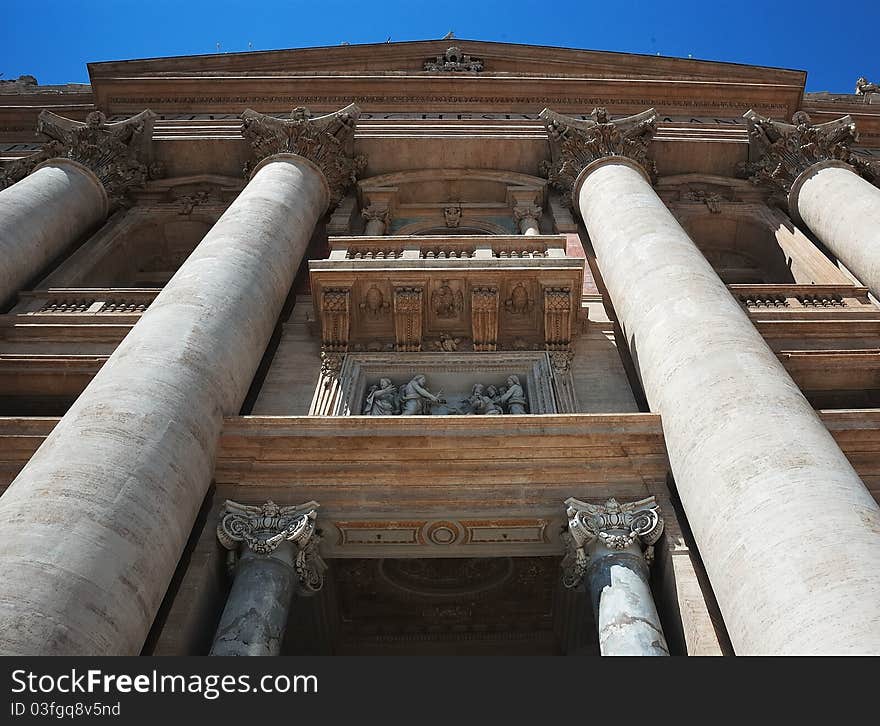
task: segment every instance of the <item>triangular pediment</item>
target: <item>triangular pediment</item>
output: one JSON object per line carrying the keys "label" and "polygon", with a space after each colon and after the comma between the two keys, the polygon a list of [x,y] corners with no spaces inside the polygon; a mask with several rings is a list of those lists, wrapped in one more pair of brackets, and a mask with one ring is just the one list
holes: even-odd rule
{"label": "triangular pediment", "polygon": [[93,82],[103,78],[132,77],[228,76],[232,75],[275,76],[321,74],[341,75],[380,74],[431,74],[565,76],[602,79],[650,79],[774,83],[803,85],[805,73],[800,71],[668,57],[458,39],[450,39],[244,52],[94,63],[88,65]]}

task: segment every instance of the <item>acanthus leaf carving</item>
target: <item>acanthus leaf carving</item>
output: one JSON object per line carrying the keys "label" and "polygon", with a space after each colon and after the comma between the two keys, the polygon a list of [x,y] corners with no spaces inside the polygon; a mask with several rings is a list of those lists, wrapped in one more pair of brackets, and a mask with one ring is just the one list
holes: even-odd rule
{"label": "acanthus leaf carving", "polygon": [[101,182],[106,191],[112,208],[128,205],[127,195],[130,190],[140,187],[149,179],[160,173],[157,163],[147,164],[155,114],[148,109],[120,122],[108,123],[104,114],[99,111],[88,113],[85,122],[74,121],[45,110],[38,117],[37,132],[48,139],[41,150],[36,153],[0,168],[0,190],[26,177],[39,165],[51,159],[58,158],[75,161],[90,169]]}
{"label": "acanthus leaf carving", "polygon": [[271,156],[282,153],[292,153],[302,156],[312,162],[322,171],[330,190],[329,208],[334,208],[342,198],[349,186],[355,182],[357,176],[366,167],[366,156],[354,154],[354,133],[360,110],[354,103],[340,110],[323,116],[314,117],[308,109],[299,107],[292,111],[289,119],[281,119],[248,109],[242,113],[242,134],[251,146],[253,161],[246,166],[247,173],[259,162]]}
{"label": "acanthus leaf carving", "polygon": [[664,523],[656,499],[652,496],[635,502],[622,504],[611,498],[602,505],[595,505],[572,498],[566,499],[568,526],[565,535],[566,554],[562,564],[564,585],[570,588],[577,587],[582,581],[589,566],[590,552],[596,545],[610,550],[622,551],[637,543],[644,552],[648,565],[653,557],[653,546],[663,533]]}
{"label": "acanthus leaf carving", "polygon": [[326,566],[318,551],[319,535],[316,528],[317,509],[319,505],[313,501],[301,505],[281,507],[270,500],[259,506],[247,505],[227,500],[217,526],[217,537],[222,546],[234,554],[242,543],[259,555],[270,555],[285,541],[293,543],[296,549],[295,568],[301,588],[311,592],[317,592],[323,587],[323,576]]}
{"label": "acanthus leaf carving", "polygon": [[322,341],[323,349],[329,352],[345,352],[348,348],[351,319],[351,291],[347,288],[325,288],[321,295],[321,305]]}
{"label": "acanthus leaf carving", "polygon": [[798,176],[815,164],[830,161],[839,161],[849,165],[869,181],[875,181],[878,174],[869,164],[851,151],[850,146],[859,139],[855,124],[849,115],[823,124],[813,124],[807,112],[799,111],[793,115],[791,124],[771,120],[750,110],[744,114],[749,126],[749,161],[744,170],[754,184],[764,184],[787,196]]}
{"label": "acanthus leaf carving", "polygon": [[423,314],[423,291],[421,287],[395,287],[393,294],[393,303],[396,349],[403,352],[416,352],[421,350],[422,342]]}
{"label": "acanthus leaf carving", "polygon": [[583,169],[591,163],[601,158],[617,156],[625,157],[637,163],[652,179],[657,175],[654,163],[648,156],[648,149],[657,128],[657,112],[652,109],[621,119],[609,120],[606,108],[593,108],[591,120],[582,120],[563,115],[546,108],[539,114],[547,130],[551,153],[551,161],[542,162],[542,171],[553,186],[563,192],[563,200],[570,205],[575,182]]}

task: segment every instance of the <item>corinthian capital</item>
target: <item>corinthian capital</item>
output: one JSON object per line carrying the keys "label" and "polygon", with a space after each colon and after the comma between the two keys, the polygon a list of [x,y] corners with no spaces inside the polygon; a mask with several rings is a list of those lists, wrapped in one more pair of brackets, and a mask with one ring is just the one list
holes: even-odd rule
{"label": "corinthian capital", "polygon": [[654,496],[631,503],[621,504],[611,497],[604,505],[594,505],[572,498],[566,500],[568,524],[568,532],[565,538],[567,552],[563,564],[564,571],[563,580],[566,587],[576,587],[582,580],[588,568],[590,554],[598,548],[622,551],[637,543],[643,550],[648,564],[653,558],[653,546],[662,535],[664,523]]}
{"label": "corinthian capital", "polygon": [[543,120],[547,130],[551,153],[551,161],[542,163],[542,170],[552,185],[562,191],[564,199],[571,200],[576,179],[587,165],[603,157],[623,156],[639,164],[651,178],[655,175],[655,165],[646,155],[656,129],[657,116],[654,108],[622,119],[610,121],[604,108],[597,108],[592,111],[592,120],[581,120],[562,115],[545,108],[539,115]]}
{"label": "corinthian capital", "polygon": [[284,541],[292,542],[296,548],[295,569],[301,585],[305,589],[313,592],[320,590],[323,584],[323,573],[326,567],[318,552],[317,546],[320,540],[315,524],[318,505],[314,500],[301,505],[280,507],[270,500],[259,506],[242,505],[227,499],[217,527],[217,538],[228,551],[236,552],[242,543],[257,554],[268,555],[275,551]]}
{"label": "corinthian capital", "polygon": [[293,153],[304,157],[315,164],[322,172],[330,188],[330,208],[335,207],[347,189],[366,165],[366,157],[353,155],[355,127],[360,111],[356,105],[352,104],[340,110],[323,116],[314,117],[308,109],[300,107],[293,110],[289,119],[280,119],[248,109],[242,115],[242,134],[251,146],[253,159],[246,170],[268,157],[280,153]]}
{"label": "corinthian capital", "polygon": [[146,110],[128,119],[114,123],[107,123],[105,115],[98,110],[87,115],[85,122],[74,121],[45,110],[38,117],[37,132],[49,139],[39,152],[12,163],[0,171],[0,189],[16,182],[28,175],[40,164],[53,158],[62,158],[75,161],[89,168],[103,184],[112,206],[122,205],[129,190],[141,186],[156,167],[149,168],[145,162],[148,157],[155,115],[152,111]]}
{"label": "corinthian capital", "polygon": [[816,164],[835,161],[847,164],[870,181],[874,181],[876,173],[867,162],[863,161],[850,150],[850,144],[859,140],[855,124],[848,115],[836,120],[816,125],[812,124],[809,115],[801,111],[793,115],[791,124],[773,121],[750,110],[743,115],[748,120],[749,132],[749,161],[746,170],[753,183],[763,183],[787,195],[799,175]]}

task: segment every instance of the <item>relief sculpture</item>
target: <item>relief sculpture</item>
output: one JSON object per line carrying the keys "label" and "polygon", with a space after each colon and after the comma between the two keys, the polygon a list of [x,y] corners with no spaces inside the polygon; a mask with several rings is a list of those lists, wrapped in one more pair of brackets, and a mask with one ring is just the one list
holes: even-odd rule
{"label": "relief sculpture", "polygon": [[378,416],[400,415],[405,416],[436,415],[520,415],[528,413],[526,395],[517,375],[508,375],[504,385],[474,383],[469,393],[450,396],[448,401],[442,391],[433,392],[429,389],[426,376],[418,373],[404,385],[398,387],[388,378],[381,378],[378,383],[370,386],[366,394],[362,411],[363,415]]}

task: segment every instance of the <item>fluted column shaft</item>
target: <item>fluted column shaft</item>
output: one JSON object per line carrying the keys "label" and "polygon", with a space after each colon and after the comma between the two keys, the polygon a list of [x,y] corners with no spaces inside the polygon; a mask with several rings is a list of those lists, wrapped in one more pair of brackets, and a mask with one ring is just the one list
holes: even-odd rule
{"label": "fluted column shaft", "polygon": [[107,216],[109,207],[107,193],[94,173],[78,162],[65,159],[52,159],[44,163],[28,176],[0,192],[0,307],[6,305],[16,293],[71,244],[102,222]]}
{"label": "fluted column shaft", "polygon": [[328,206],[329,192],[325,178],[313,163],[295,154],[277,154],[260,164],[249,183],[185,262],[0,499],[0,651],[5,654],[138,654],[173,574],[210,480],[223,416],[238,413],[319,217]]}
{"label": "fluted column shaft", "polygon": [[575,197],[593,245],[601,273],[640,374],[651,409],[661,415],[672,472],[736,651],[740,653],[880,653],[880,625],[875,604],[880,596],[880,509],[803,395],[691,239],[660,200],[636,163],[612,156],[586,166],[575,185]]}
{"label": "fluted column shaft", "polygon": [[846,164],[832,161],[818,164],[804,172],[796,182],[789,197],[789,206],[794,216],[799,218],[851,272],[876,295],[880,298],[880,190],[857,174]]}

